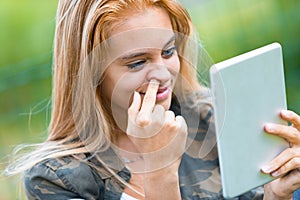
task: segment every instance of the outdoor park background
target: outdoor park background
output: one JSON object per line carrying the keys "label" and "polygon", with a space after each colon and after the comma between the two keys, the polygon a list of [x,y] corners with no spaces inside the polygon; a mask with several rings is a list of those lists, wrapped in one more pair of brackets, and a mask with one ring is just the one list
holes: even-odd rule
{"label": "outdoor park background", "polygon": [[[46,129],[50,119],[51,81],[51,67],[52,45],[54,31],[57,0],[46,0],[42,1],[30,0],[23,1],[9,0],[1,0],[0,5],[0,160],[0,169],[4,167],[15,145],[22,143],[32,143],[41,141],[46,138]],[[206,49],[215,62],[218,62],[273,42],[280,42],[283,48],[287,94],[288,108],[300,113],[300,13],[300,1],[294,0],[285,1],[277,0],[233,0],[227,1],[223,0],[182,0],[190,12],[200,36],[205,45]],[[8,179],[0,177],[0,200],[9,199],[18,199],[18,178]]]}

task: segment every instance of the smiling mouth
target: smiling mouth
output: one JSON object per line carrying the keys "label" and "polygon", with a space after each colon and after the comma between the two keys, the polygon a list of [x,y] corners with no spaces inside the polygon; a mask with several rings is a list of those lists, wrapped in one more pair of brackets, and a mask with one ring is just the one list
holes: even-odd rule
{"label": "smiling mouth", "polygon": [[[164,92],[170,88],[167,87],[163,87],[165,88],[159,88],[157,92],[157,94],[163,93]],[[145,92],[139,92],[139,94],[144,95],[147,93]]]}

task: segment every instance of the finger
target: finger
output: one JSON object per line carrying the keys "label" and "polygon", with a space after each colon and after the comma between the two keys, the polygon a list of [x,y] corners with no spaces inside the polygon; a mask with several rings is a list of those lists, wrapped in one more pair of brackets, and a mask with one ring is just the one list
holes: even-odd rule
{"label": "finger", "polygon": [[270,174],[274,177],[276,177],[281,176],[295,169],[296,169],[300,168],[300,157],[296,157],[294,158],[293,158],[287,162],[285,164],[275,171]]}
{"label": "finger", "polygon": [[298,148],[288,148],[282,152],[275,158],[269,163],[265,166],[264,165],[261,169],[263,172],[268,174],[273,172],[277,170],[288,162],[294,158],[299,157],[300,157],[300,152]]}
{"label": "finger", "polygon": [[166,111],[165,112],[165,118],[164,123],[165,127],[170,128],[174,127],[174,129],[176,125],[175,122],[175,115],[173,111],[168,110]]}
{"label": "finger", "polygon": [[280,114],[282,118],[283,119],[292,123],[295,128],[299,131],[300,131],[300,116],[295,113],[295,112],[287,110],[282,110],[280,113]]}
{"label": "finger", "polygon": [[187,135],[187,125],[183,117],[181,116],[176,116],[175,118],[175,122],[179,128],[179,132],[178,130],[176,137],[178,142],[177,144],[177,148],[181,149],[180,151],[181,153],[177,155],[182,156],[185,151],[186,147]]}
{"label": "finger", "polygon": [[148,114],[152,113],[153,110],[156,102],[156,95],[159,87],[159,83],[155,80],[151,80],[149,84],[143,100],[142,106],[140,112],[142,112],[144,114]]}
{"label": "finger", "polygon": [[[300,174],[299,170],[294,170],[282,177],[277,179],[272,182],[271,183],[271,184],[276,182],[276,184],[275,191],[279,192],[280,191],[286,194],[292,193],[300,187],[300,181],[299,183],[300,178]],[[286,196],[285,194],[284,196]]]}
{"label": "finger", "polygon": [[129,108],[128,109],[128,114],[130,118],[130,119],[134,121],[135,117],[136,119],[137,114],[139,111],[141,102],[141,98],[139,93],[135,91],[134,93],[132,102]]}
{"label": "finger", "polygon": [[160,105],[156,105],[154,108],[152,115],[153,123],[156,123],[157,126],[161,126],[164,123],[165,111],[164,107]]}
{"label": "finger", "polygon": [[188,128],[185,120],[182,116],[178,115],[179,116],[176,116],[175,120],[177,124],[180,128],[183,133],[187,134],[187,130]]}
{"label": "finger", "polygon": [[292,190],[293,192],[300,187],[300,181],[299,183],[300,178],[300,174],[299,170],[295,170],[293,171],[283,178],[286,178],[286,182],[285,185],[290,185],[290,187],[291,185],[290,190]]}
{"label": "finger", "polygon": [[156,105],[154,108],[153,112],[151,116],[152,121],[151,122],[151,133],[147,132],[145,133],[149,133],[147,135],[147,137],[152,137],[156,135],[162,131],[164,123],[165,117],[165,111],[164,107],[160,105]]}
{"label": "finger", "polygon": [[136,122],[138,126],[143,127],[147,126],[151,121],[152,120],[151,117],[155,104],[156,100],[156,95],[158,90],[159,84],[157,81],[153,80],[151,80],[149,84],[146,92],[142,103],[141,108],[136,119]]}
{"label": "finger", "polygon": [[295,128],[291,126],[276,124],[269,123],[264,126],[265,131],[271,134],[276,135],[285,139],[289,142],[296,145],[300,145],[300,135],[299,131]]}

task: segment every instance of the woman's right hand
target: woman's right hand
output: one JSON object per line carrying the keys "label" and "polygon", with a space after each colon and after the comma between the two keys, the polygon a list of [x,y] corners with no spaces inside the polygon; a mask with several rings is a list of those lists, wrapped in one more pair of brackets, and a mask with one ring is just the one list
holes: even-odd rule
{"label": "woman's right hand", "polygon": [[185,149],[187,134],[187,124],[182,116],[175,116],[172,111],[166,111],[162,105],[156,105],[156,96],[159,85],[156,81],[150,81],[142,103],[140,94],[135,92],[132,103],[128,110],[128,123],[126,132],[129,138],[134,145],[142,159],[126,165],[126,167],[131,171],[131,178],[129,182],[132,188],[125,188],[124,192],[139,199],[144,199],[145,197],[148,199],[172,199],[177,200],[181,199],[178,175],[178,170],[181,159]]}
{"label": "woman's right hand", "polygon": [[131,170],[138,172],[152,172],[170,165],[180,159],[185,149],[187,134],[187,126],[183,116],[176,116],[172,111],[166,110],[160,105],[156,105],[156,95],[160,84],[156,81],[150,81],[142,103],[141,100],[141,95],[135,91],[132,103],[128,110],[128,124],[126,133],[143,159],[143,165],[137,168]]}

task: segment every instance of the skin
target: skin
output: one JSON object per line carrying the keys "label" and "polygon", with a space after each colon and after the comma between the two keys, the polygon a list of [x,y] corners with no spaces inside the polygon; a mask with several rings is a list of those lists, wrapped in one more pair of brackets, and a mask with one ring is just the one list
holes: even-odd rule
{"label": "skin", "polygon": [[[131,15],[121,23],[115,25],[111,33],[114,38],[111,42],[113,47],[110,51],[112,61],[106,70],[102,93],[111,104],[114,116],[121,129],[114,132],[117,136],[116,146],[125,151],[142,155],[143,159],[139,160],[133,164],[126,164],[131,171],[130,187],[125,188],[124,192],[139,199],[162,199],[181,199],[180,194],[178,176],[178,169],[187,134],[187,128],[184,119],[180,116],[175,117],[174,113],[168,110],[171,103],[171,91],[165,99],[158,100],[157,95],[161,88],[173,89],[180,67],[178,56],[175,51],[170,54],[174,45],[172,39],[174,35],[169,17],[163,9],[150,9],[142,13]],[[276,135],[285,139],[290,143],[290,147],[261,169],[265,173],[279,178],[265,185],[265,200],[292,199],[293,192],[300,187],[300,117],[292,111],[282,111],[280,115],[283,119],[293,124],[292,126],[287,126],[275,124],[265,124],[265,131],[270,134]],[[149,31],[138,31],[134,34],[130,31],[141,30],[146,30],[153,27],[164,30],[162,34],[149,34]],[[164,155],[168,155],[171,159],[159,160],[153,158],[165,158]],[[139,67],[133,69],[129,69],[132,64]],[[149,166],[145,171],[141,171],[141,167]],[[170,153],[177,149],[176,153]],[[136,54],[142,55],[131,57]]]}
{"label": "skin", "polygon": [[[181,199],[179,187],[178,172],[181,157],[184,151],[187,134],[187,126],[185,120],[180,116],[175,116],[173,112],[168,110],[171,104],[172,94],[172,90],[175,84],[180,68],[180,62],[175,48],[175,41],[174,34],[170,20],[167,14],[164,10],[155,8],[129,17],[121,23],[115,26],[112,32],[112,39],[109,41],[111,48],[109,52],[112,62],[108,65],[102,85],[102,93],[111,104],[114,117],[121,129],[115,131],[117,138],[115,144],[121,149],[120,155],[128,158],[135,159],[131,157],[131,153],[137,153],[143,157],[143,159],[133,164],[127,164],[127,168],[131,171],[130,187],[125,188],[124,192],[139,199],[160,199],[164,196],[168,199]],[[166,92],[163,98],[160,98],[161,91]],[[139,41],[137,44],[131,41]],[[136,67],[132,69],[132,64]],[[127,127],[126,130],[121,127]],[[158,180],[160,184],[156,184]],[[125,124],[122,123],[126,120]]]}
{"label": "skin", "polygon": [[300,118],[297,114],[292,111],[287,110],[283,110],[280,114],[281,118],[286,121],[291,123],[293,126],[288,126],[270,123],[265,125],[265,131],[270,134],[276,135],[285,139],[290,143],[290,147],[284,151],[267,165],[262,168],[262,171],[275,177],[281,177],[265,185],[265,199],[281,199],[292,199],[293,192],[299,188],[300,188],[300,173],[299,169],[300,165]]}
{"label": "skin", "polygon": [[[133,171],[130,183],[133,186],[144,195],[137,195],[136,192],[126,187],[125,192],[137,198],[142,199],[146,197],[149,199],[158,199],[162,198],[173,199],[181,199],[180,195],[178,175],[178,170],[181,157],[184,151],[187,134],[187,126],[182,116],[175,116],[172,111],[165,111],[161,105],[154,104],[156,100],[155,95],[158,88],[157,82],[151,81],[144,98],[142,102],[139,94],[135,93],[133,101],[128,110],[129,117],[127,133],[132,142],[142,154],[144,159],[142,165],[152,166],[142,173],[136,173]],[[148,137],[139,137],[149,130],[154,132]],[[167,163],[163,160],[159,160],[162,156],[160,155],[168,155]],[[168,148],[165,153],[166,146],[170,146],[170,143],[172,148]],[[148,156],[148,155],[154,152],[156,154]],[[130,135],[134,132],[135,136]],[[159,126],[159,129],[153,128]],[[162,121],[156,119],[164,119]],[[170,160],[170,156],[174,157]],[[160,179],[163,175],[164,179]],[[158,180],[160,184],[156,184]]]}
{"label": "skin", "polygon": [[171,102],[173,88],[180,69],[180,64],[175,45],[175,37],[169,17],[162,9],[151,9],[142,14],[137,14],[114,26],[111,32],[111,38],[108,42],[110,46],[109,53],[109,60],[102,84],[102,95],[106,97],[112,109],[114,119],[124,133],[126,131],[127,123],[127,110],[132,100],[134,91],[138,91],[143,99],[150,80],[156,80],[159,84],[159,91],[166,89],[169,91],[168,97],[163,99],[159,99],[156,103],[163,106],[165,110],[169,109]]}

